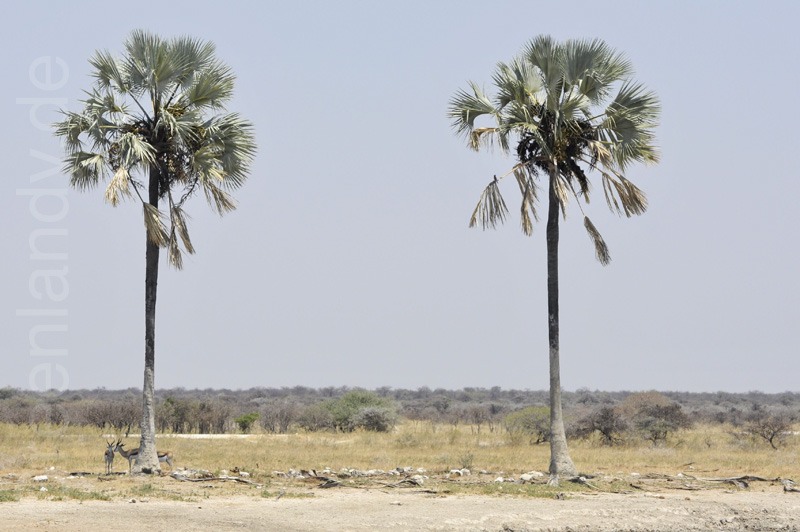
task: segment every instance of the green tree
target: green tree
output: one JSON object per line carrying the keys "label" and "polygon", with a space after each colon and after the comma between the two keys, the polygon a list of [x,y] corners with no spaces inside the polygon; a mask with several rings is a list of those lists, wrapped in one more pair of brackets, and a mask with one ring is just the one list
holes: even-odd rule
{"label": "green tree", "polygon": [[[629,217],[643,213],[646,208],[645,194],[624,176],[629,164],[636,162],[657,162],[658,156],[654,143],[654,129],[660,114],[657,96],[632,80],[631,63],[601,40],[570,40],[558,43],[548,36],[540,36],[529,42],[521,54],[509,63],[499,63],[492,77],[496,92],[491,98],[474,82],[468,90],[459,90],[451,100],[448,114],[457,133],[466,137],[470,148],[475,150],[496,145],[506,153],[512,150],[518,162],[501,178],[495,176],[483,192],[470,220],[470,226],[494,227],[507,218],[508,210],[499,189],[499,180],[513,174],[521,193],[521,228],[526,235],[532,235],[534,220],[538,220],[539,177],[546,179],[547,222],[546,229],[550,391],[550,483],[558,485],[559,476],[573,476],[578,473],[568,453],[561,402],[559,331],[558,263],[559,215],[566,215],[566,205],[572,196],[583,213],[582,201],[588,204],[590,189],[588,173],[595,171],[599,174],[606,201],[612,210]],[[611,261],[608,249],[600,233],[584,213],[584,224],[594,244],[598,260],[604,265]]]}
{"label": "green tree", "polygon": [[145,359],[140,451],[133,471],[157,470],[159,466],[155,446],[154,363],[155,359],[155,317],[160,248],[167,248],[169,263],[177,269],[182,268],[182,252],[194,253],[188,230],[184,203],[196,193],[202,190],[212,208],[221,215],[236,208],[229,192],[243,185],[256,150],[252,125],[237,114],[224,111],[233,93],[234,76],[229,67],[216,58],[214,45],[187,36],[166,40],[145,31],[135,30],[126,41],[124,57],[117,58],[107,51],[98,51],[90,60],[95,83],[87,93],[82,112],[63,112],[64,118],[55,125],[57,135],[63,138],[66,153],[65,166],[72,186],[80,190],[91,189],[108,179],[104,199],[113,206],[126,199],[136,197],[142,204],[146,238],[145,303]]}

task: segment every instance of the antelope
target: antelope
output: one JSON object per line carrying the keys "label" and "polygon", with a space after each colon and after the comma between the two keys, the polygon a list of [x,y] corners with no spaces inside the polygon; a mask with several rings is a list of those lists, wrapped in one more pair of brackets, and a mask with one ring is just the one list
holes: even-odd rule
{"label": "antelope", "polygon": [[106,468],[106,473],[107,475],[111,474],[112,466],[114,458],[115,446],[113,439],[111,442],[107,442],[107,448],[104,453],[104,457]]}
{"label": "antelope", "polygon": [[[124,450],[124,444],[119,439],[113,449],[129,461],[129,473],[131,472],[132,466],[132,462],[138,457],[139,451],[138,447],[128,451]],[[159,462],[165,462],[169,465],[171,470],[173,468],[172,453],[169,451],[158,451],[157,454]]]}

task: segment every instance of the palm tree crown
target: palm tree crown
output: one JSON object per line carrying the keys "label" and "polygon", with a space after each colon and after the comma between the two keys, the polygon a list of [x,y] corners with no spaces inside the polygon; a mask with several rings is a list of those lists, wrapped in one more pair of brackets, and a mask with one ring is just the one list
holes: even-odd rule
{"label": "palm tree crown", "polygon": [[[135,193],[143,204],[145,223],[149,240],[160,247],[168,247],[170,264],[179,269],[183,266],[178,237],[187,253],[195,252],[187,230],[184,202],[198,190],[202,190],[214,210],[221,214],[236,208],[229,191],[243,185],[255,151],[252,125],[235,113],[222,113],[233,92],[234,76],[228,67],[215,58],[213,44],[186,37],[165,40],[144,31],[134,31],[126,42],[124,58],[118,59],[106,51],[98,51],[90,61],[93,68],[94,86],[89,90],[81,113],[64,112],[64,119],[55,125],[57,135],[63,137],[66,151],[65,168],[74,187],[84,189],[95,187],[102,179],[109,178],[104,197],[113,206]],[[157,201],[149,201],[145,176],[156,171]],[[158,209],[159,200],[166,200],[167,214]]]}
{"label": "palm tree crown", "polygon": [[[492,78],[497,92],[490,98],[476,83],[470,83],[470,91],[460,90],[451,100],[448,114],[457,133],[466,137],[470,148],[476,150],[497,144],[506,153],[513,148],[518,162],[507,175],[513,174],[519,184],[522,200],[520,211],[523,231],[530,236],[536,216],[537,178],[540,172],[551,178],[557,194],[560,210],[564,215],[569,196],[589,202],[590,185],[587,175],[593,169],[600,174],[606,200],[611,209],[627,216],[644,212],[647,205],[643,192],[624,177],[624,172],[632,162],[658,162],[658,153],[654,143],[654,131],[660,110],[657,96],[629,78],[633,73],[630,63],[601,40],[569,40],[563,43],[554,42],[549,36],[540,36],[531,41],[519,56],[508,63],[499,63]],[[484,191],[471,219],[470,226],[492,227],[505,220],[508,211],[495,178]],[[589,219],[585,217],[585,224],[595,243],[598,259],[605,264],[610,260],[607,247]],[[486,114],[494,123],[478,127],[476,121]]]}

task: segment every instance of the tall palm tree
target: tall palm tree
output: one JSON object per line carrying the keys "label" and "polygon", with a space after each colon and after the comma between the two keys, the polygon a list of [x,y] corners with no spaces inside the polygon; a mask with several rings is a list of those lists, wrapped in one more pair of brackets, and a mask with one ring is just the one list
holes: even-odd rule
{"label": "tall palm tree", "polygon": [[159,466],[155,445],[154,371],[155,347],[155,317],[160,248],[167,248],[169,263],[177,269],[182,269],[182,252],[194,253],[188,230],[184,203],[196,193],[202,191],[212,208],[221,215],[236,208],[230,192],[244,183],[256,150],[252,125],[237,114],[225,112],[225,104],[231,99],[235,78],[229,67],[215,58],[214,44],[187,37],[166,40],[145,31],[136,30],[126,40],[124,57],[117,58],[107,51],[98,51],[90,60],[95,81],[86,98],[82,112],[62,112],[65,118],[55,125],[56,135],[62,137],[66,153],[65,168],[73,187],[83,190],[93,188],[106,179],[105,200],[113,206],[128,198],[138,199],[142,204],[146,238],[145,305],[145,361],[140,451],[134,471],[157,470]]}
{"label": "tall palm tree", "polygon": [[[607,204],[612,210],[629,217],[643,213],[647,205],[644,193],[623,175],[633,162],[655,163],[659,159],[653,136],[660,110],[657,96],[632,80],[632,67],[628,60],[600,40],[569,40],[558,43],[548,36],[539,36],[528,43],[520,55],[508,63],[498,63],[492,78],[496,91],[491,98],[476,83],[470,83],[470,90],[459,90],[451,100],[448,114],[457,133],[466,137],[470,148],[475,150],[496,145],[506,153],[513,149],[517,162],[505,176],[513,175],[521,193],[520,211],[522,230],[527,236],[533,233],[533,221],[538,219],[539,177],[546,178],[548,211],[546,228],[550,386],[550,482],[557,485],[560,476],[575,476],[577,472],[568,452],[561,406],[559,331],[558,266],[559,215],[566,215],[566,204],[574,197],[582,213],[582,202],[589,204],[590,186],[588,175],[592,170],[599,174]],[[495,176],[483,192],[471,218],[470,226],[494,227],[506,218],[508,211],[498,185],[501,178]],[[611,261],[608,248],[592,222],[584,215],[584,225],[594,243],[598,260],[604,265]]]}

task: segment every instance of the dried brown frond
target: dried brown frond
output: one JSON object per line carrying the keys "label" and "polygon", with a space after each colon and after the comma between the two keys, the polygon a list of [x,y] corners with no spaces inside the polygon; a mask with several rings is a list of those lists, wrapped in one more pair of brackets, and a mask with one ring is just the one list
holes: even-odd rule
{"label": "dried brown frond", "polygon": [[143,203],[143,207],[144,221],[148,238],[153,243],[160,247],[166,247],[169,242],[169,234],[166,229],[165,225],[163,221],[161,212],[154,206],[148,203]]}
{"label": "dried brown frond", "polygon": [[522,197],[520,210],[521,214],[521,223],[523,232],[529,236],[533,233],[533,220],[538,221],[538,214],[536,210],[536,202],[538,198],[537,189],[536,185],[531,175],[523,164],[519,164],[514,167],[513,172],[519,186]]}
{"label": "dried brown frond", "polygon": [[565,178],[559,174],[555,179],[554,184],[556,195],[558,199],[563,217],[566,221],[567,212],[566,214],[566,206],[569,200],[569,193],[571,189]]}
{"label": "dried brown frond", "polygon": [[173,233],[177,232],[187,252],[193,255],[195,251],[191,242],[188,232],[186,221],[187,216],[180,207],[172,207],[172,217]]}
{"label": "dried brown frond", "polygon": [[474,227],[479,223],[484,230],[488,227],[495,228],[498,222],[503,223],[508,212],[506,205],[499,190],[497,177],[495,176],[492,182],[483,191],[470,219],[469,227]]}
{"label": "dried brown frond", "polygon": [[203,187],[209,204],[221,215],[236,209],[236,203],[230,195],[215,185],[209,182],[204,182]]}
{"label": "dried brown frond", "polygon": [[105,194],[105,200],[114,207],[116,207],[122,199],[130,197],[132,193],[130,189],[130,177],[128,171],[124,166],[120,166],[115,172],[106,189]]}
{"label": "dried brown frond", "polygon": [[595,246],[597,260],[603,265],[609,264],[611,259],[608,247],[607,246],[599,232],[588,217],[584,217],[584,225]]}
{"label": "dried brown frond", "polygon": [[491,141],[491,134],[496,133],[498,128],[492,127],[483,127],[479,128],[476,128],[471,131],[469,135],[469,139],[470,147],[475,150],[478,150],[482,142],[484,143],[488,142],[484,138],[485,135],[489,134],[489,144]]}
{"label": "dried brown frond", "polygon": [[627,179],[620,175],[613,176],[607,173],[603,173],[603,185],[605,197],[610,208],[619,214],[623,214],[627,217],[643,214],[647,208],[647,201],[644,192]]}
{"label": "dried brown frond", "polygon": [[183,262],[182,253],[179,247],[176,236],[175,231],[173,226],[173,231],[171,232],[170,237],[168,249],[168,260],[171,265],[177,270],[181,270],[183,266]]}

